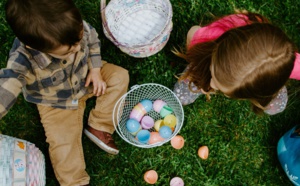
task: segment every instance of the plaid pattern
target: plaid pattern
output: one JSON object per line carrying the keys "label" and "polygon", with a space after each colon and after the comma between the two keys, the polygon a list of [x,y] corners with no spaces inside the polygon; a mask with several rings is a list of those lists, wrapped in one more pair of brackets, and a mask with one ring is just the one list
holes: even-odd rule
{"label": "plaid pattern", "polygon": [[98,39],[98,35],[95,29],[84,21],[84,34],[80,44],[82,49],[77,53],[74,61],[57,59],[45,53],[42,53],[36,50],[27,48],[16,38],[10,51],[7,67],[0,70],[0,118],[3,117],[16,101],[17,97],[22,91],[25,99],[29,102],[51,106],[56,108],[71,109],[77,109],[77,100],[88,93],[88,88],[84,87],[87,74],[89,69],[102,67],[100,52],[100,40]]}

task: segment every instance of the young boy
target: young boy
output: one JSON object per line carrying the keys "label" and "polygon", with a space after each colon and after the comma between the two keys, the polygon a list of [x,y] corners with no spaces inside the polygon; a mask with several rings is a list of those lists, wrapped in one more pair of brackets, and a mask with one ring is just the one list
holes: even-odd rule
{"label": "young boy", "polygon": [[0,119],[4,116],[15,101],[21,90],[27,101],[37,104],[38,109],[49,146],[49,153],[56,177],[61,185],[89,185],[89,176],[85,170],[85,164],[81,140],[83,127],[83,115],[87,99],[93,96],[97,96],[95,108],[90,113],[88,121],[88,128],[83,131],[91,140],[108,153],[117,154],[118,150],[111,136],[114,131],[112,120],[112,113],[115,102],[127,91],[129,81],[128,72],[120,67],[100,60],[100,42],[94,28],[82,20],[79,10],[71,0],[8,0],[6,7],[6,18],[8,23],[17,37],[10,52],[7,67],[0,70]]}

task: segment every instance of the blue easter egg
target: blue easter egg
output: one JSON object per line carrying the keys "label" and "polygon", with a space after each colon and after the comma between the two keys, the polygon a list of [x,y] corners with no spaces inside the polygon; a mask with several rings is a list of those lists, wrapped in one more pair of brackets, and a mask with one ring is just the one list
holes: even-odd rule
{"label": "blue easter egg", "polygon": [[160,126],[159,132],[160,136],[165,139],[169,138],[172,134],[172,131],[170,127],[168,126],[162,126],[161,128]]}
{"label": "blue easter egg", "polygon": [[136,135],[136,134],[140,129],[141,131],[141,126],[139,122],[137,120],[133,119],[129,119],[128,121],[127,119],[126,126],[127,129],[131,134]]}
{"label": "blue easter egg", "polygon": [[146,143],[144,144],[148,143],[148,142],[150,138],[150,132],[147,130],[140,130],[137,134],[136,136],[139,142],[140,141],[142,143]]}
{"label": "blue easter egg", "polygon": [[148,113],[149,112],[152,110],[153,105],[152,101],[148,99],[145,99],[140,102]]}

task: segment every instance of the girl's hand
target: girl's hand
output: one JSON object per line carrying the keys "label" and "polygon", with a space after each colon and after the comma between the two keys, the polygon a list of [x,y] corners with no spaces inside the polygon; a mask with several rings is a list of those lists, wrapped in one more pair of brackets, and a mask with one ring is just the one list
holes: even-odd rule
{"label": "girl's hand", "polygon": [[100,68],[94,68],[90,70],[88,75],[86,81],[85,87],[88,87],[90,83],[93,83],[93,94],[97,96],[104,95],[107,87],[106,83],[102,78],[101,71],[100,73]]}

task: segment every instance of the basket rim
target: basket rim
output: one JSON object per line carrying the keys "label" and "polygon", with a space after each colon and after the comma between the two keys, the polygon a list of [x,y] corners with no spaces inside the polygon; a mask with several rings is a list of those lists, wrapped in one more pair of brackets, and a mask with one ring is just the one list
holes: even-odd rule
{"label": "basket rim", "polygon": [[[176,136],[180,131],[183,125],[184,121],[184,112],[182,104],[180,104],[180,101],[176,94],[167,87],[163,85],[155,83],[146,83],[144,84],[139,85],[137,84],[132,86],[129,91],[119,98],[119,99],[114,106],[112,117],[113,117],[113,121],[115,130],[122,139],[128,143],[135,146],[143,148],[150,148],[160,146],[168,142]],[[139,88],[143,87],[146,86],[158,86],[166,89],[170,91],[170,93],[172,93],[178,102],[179,104],[180,110],[182,114],[182,121],[179,126],[176,132],[174,131],[172,135],[168,138],[161,142],[159,142],[152,144],[137,144],[130,141],[125,137],[124,136],[122,132],[118,127],[119,123],[118,119],[116,115],[116,110],[118,110],[119,104],[125,99],[127,95]]]}

